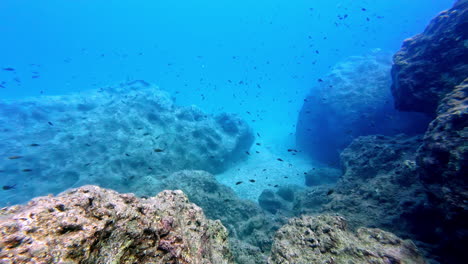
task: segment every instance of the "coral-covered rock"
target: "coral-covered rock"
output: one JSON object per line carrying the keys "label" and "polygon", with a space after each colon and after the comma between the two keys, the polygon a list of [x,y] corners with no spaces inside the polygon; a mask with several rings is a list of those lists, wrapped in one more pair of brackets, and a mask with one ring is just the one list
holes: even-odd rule
{"label": "coral-covered rock", "polygon": [[[21,203],[35,196],[61,192],[67,188],[93,184],[123,192],[137,192],[135,187],[147,182],[148,177],[155,179],[162,175],[167,175],[182,169],[202,169],[213,173],[217,173],[226,169],[233,163],[246,157],[245,151],[249,149],[254,139],[252,131],[247,124],[235,115],[223,114],[216,116],[207,115],[195,107],[180,107],[174,106],[168,95],[155,87],[141,81],[124,84],[120,87],[109,88],[72,95],[35,98],[17,102],[0,103],[0,156],[0,167],[1,173],[0,186],[16,184],[15,191],[6,192],[0,199],[0,204],[11,203]],[[16,159],[7,159],[12,156],[22,156]]]}
{"label": "coral-covered rock", "polygon": [[214,263],[231,263],[227,240],[227,231],[219,221],[207,220],[199,207],[190,203],[185,195],[180,191],[165,191],[152,198],[140,199],[131,194],[123,194],[93,186],[86,186],[67,191],[57,196],[40,197],[31,201],[26,205],[5,208],[0,211],[0,263]]}
{"label": "coral-covered rock", "polygon": [[358,229],[356,233],[352,232],[347,229],[347,224],[344,218],[338,216],[324,215],[314,217],[310,216],[304,216],[297,218],[290,219],[288,224],[284,226],[277,232],[269,261],[270,264],[289,263],[303,264],[314,263],[334,263],[338,264],[359,263],[379,263],[383,264],[392,263],[404,263],[421,264],[426,263],[416,247],[411,241],[401,239],[391,233],[378,229],[362,228]]}
{"label": "coral-covered rock", "polygon": [[314,159],[328,164],[335,165],[339,162],[339,154],[355,137],[376,134],[393,135],[401,133],[412,134],[424,132],[430,120],[422,114],[414,113],[402,113],[394,109],[392,96],[390,91],[391,79],[390,73],[391,65],[391,56],[381,52],[375,52],[368,55],[351,57],[346,60],[335,65],[329,74],[313,89],[305,100],[298,119],[296,133],[297,145]]}
{"label": "coral-covered rock", "polygon": [[391,89],[395,99],[395,105],[397,109],[405,111],[416,111],[428,113],[434,115],[441,99],[468,76],[468,54],[467,50],[468,32],[468,1],[458,1],[452,9],[442,12],[432,20],[424,32],[405,41],[400,51],[394,55],[394,64],[392,70],[393,84]]}

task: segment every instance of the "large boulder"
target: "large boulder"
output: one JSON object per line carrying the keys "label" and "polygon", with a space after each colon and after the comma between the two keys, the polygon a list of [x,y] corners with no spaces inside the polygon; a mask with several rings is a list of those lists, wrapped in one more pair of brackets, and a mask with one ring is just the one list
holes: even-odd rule
{"label": "large boulder", "polygon": [[401,133],[414,134],[424,132],[430,120],[422,114],[412,113],[401,113],[394,109],[392,96],[390,92],[391,78],[390,74],[391,64],[391,56],[378,50],[368,55],[351,57],[346,60],[335,65],[329,74],[318,82],[317,87],[313,88],[305,101],[298,117],[296,136],[298,147],[305,151],[315,160],[323,162],[329,165],[336,165],[339,161],[339,154],[355,137],[376,134],[393,135]]}
{"label": "large boulder", "polygon": [[314,216],[303,216],[299,218],[290,219],[288,224],[284,226],[277,232],[271,255],[268,263],[272,264],[289,263],[301,264],[316,263],[334,263],[338,264],[359,263],[377,263],[381,264],[394,263],[422,264],[426,263],[424,259],[419,253],[416,247],[411,241],[401,239],[393,234],[379,229],[359,228],[355,233],[347,229],[347,224],[344,218],[338,216],[326,215]]}
{"label": "large boulder", "polygon": [[433,19],[423,33],[417,35],[405,41],[400,51],[394,55],[394,64],[392,70],[393,84],[391,89],[395,99],[395,105],[397,109],[405,111],[417,111],[435,115],[439,103],[443,98],[468,76],[468,54],[467,50],[468,32],[468,1],[463,0],[457,2],[452,9],[441,12],[437,17]]}
{"label": "large boulder", "polygon": [[37,198],[24,205],[5,208],[0,211],[0,263],[7,263],[162,263],[232,263],[227,241],[227,231],[220,222],[206,219],[201,208],[189,202],[186,196],[180,191],[165,191],[152,198],[140,199],[131,194],[123,194],[93,186],[86,186],[67,191],[55,197],[51,196]]}
{"label": "large boulder", "polygon": [[[33,197],[50,193],[57,193],[71,187],[77,187],[87,184],[93,184],[123,192],[137,192],[136,186],[148,183],[148,177],[155,181],[164,176],[183,169],[200,169],[219,174],[233,163],[246,158],[245,151],[249,149],[254,139],[253,133],[246,123],[235,115],[223,114],[212,116],[204,113],[196,107],[179,107],[174,105],[168,94],[142,81],[126,83],[119,87],[109,88],[72,95],[26,99],[22,101],[0,103],[0,156],[0,186],[14,186],[14,188],[3,192],[0,199],[0,204],[24,202]],[[154,195],[152,191],[146,195]]]}

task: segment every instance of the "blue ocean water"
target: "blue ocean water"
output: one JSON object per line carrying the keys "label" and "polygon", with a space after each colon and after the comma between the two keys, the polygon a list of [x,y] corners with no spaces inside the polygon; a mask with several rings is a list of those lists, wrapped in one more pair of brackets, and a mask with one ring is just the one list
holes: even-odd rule
{"label": "blue ocean water", "polygon": [[[401,46],[404,40],[423,31],[432,18],[453,5],[454,0],[269,0],[247,1],[239,0],[199,1],[101,0],[0,0],[0,154],[0,181],[1,191],[0,206],[23,203],[34,197],[88,184],[95,184],[122,192],[132,192],[141,196],[153,195],[170,184],[164,181],[174,172],[186,169],[205,170],[215,175],[217,182],[232,188],[238,197],[256,202],[268,191],[291,185],[298,189],[308,188],[303,176],[316,169],[323,175],[323,183],[335,182],[340,175],[339,152],[358,136],[365,134],[422,134],[429,121],[423,117],[399,116],[390,97],[390,79],[391,57]],[[314,108],[307,108],[307,102],[314,102]],[[311,118],[304,118],[310,111],[315,114]],[[375,85],[361,94],[355,93]],[[379,92],[388,88],[386,96]],[[365,121],[352,120],[364,116]],[[296,144],[305,138],[306,144]]]}
{"label": "blue ocean water", "polygon": [[58,0],[32,1],[2,0],[0,7],[0,30],[3,40],[0,44],[1,66],[16,68],[15,72],[0,71],[0,79],[3,83],[0,98],[5,99],[33,96],[66,94],[120,83],[125,81],[142,79],[155,84],[172,94],[180,105],[196,104],[208,112],[237,112],[249,119],[248,111],[256,115],[254,126],[272,128],[280,133],[293,132],[295,119],[303,98],[314,85],[337,62],[349,56],[364,54],[375,48],[396,52],[404,39],[422,31],[432,17],[453,4],[453,0],[371,1],[345,1],[341,0],[313,1],[208,1],[134,1],[116,0],[111,3],[104,1],[62,1]]}

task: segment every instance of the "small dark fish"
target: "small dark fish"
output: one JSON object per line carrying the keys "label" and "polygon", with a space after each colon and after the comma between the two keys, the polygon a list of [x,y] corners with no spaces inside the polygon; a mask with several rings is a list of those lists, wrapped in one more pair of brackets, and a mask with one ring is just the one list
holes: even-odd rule
{"label": "small dark fish", "polygon": [[367,11],[367,9],[365,8],[361,8],[362,11]]}
{"label": "small dark fish", "polygon": [[53,126],[53,123],[49,121],[48,120],[48,124],[52,126]]}
{"label": "small dark fish", "polygon": [[16,159],[19,159],[23,157],[21,156],[11,156],[7,158],[12,160]]}
{"label": "small dark fish", "polygon": [[260,137],[261,137],[259,133],[257,131],[257,136]]}
{"label": "small dark fish", "polygon": [[333,194],[334,193],[334,189],[329,189],[327,193],[327,196]]}
{"label": "small dark fish", "polygon": [[10,67],[6,67],[8,68],[3,68],[4,71],[15,71],[15,69]]}
{"label": "small dark fish", "polygon": [[34,143],[29,145],[29,146],[33,147],[37,147],[41,145]]}
{"label": "small dark fish", "polygon": [[16,184],[12,185],[5,185],[1,188],[4,190],[10,190],[15,188]]}
{"label": "small dark fish", "polygon": [[258,154],[261,152],[257,151],[255,152]]}
{"label": "small dark fish", "polygon": [[237,183],[236,181],[236,185],[239,185],[243,183],[242,181],[238,181]]}
{"label": "small dark fish", "polygon": [[131,156],[127,153],[125,153],[126,156]]}
{"label": "small dark fish", "polygon": [[157,153],[161,152],[164,152],[164,150],[159,148],[155,148],[154,151],[155,152],[159,152]]}
{"label": "small dark fish", "polygon": [[323,82],[323,80],[322,79],[318,79],[318,82]]}
{"label": "small dark fish", "polygon": [[278,161],[282,162],[284,161],[280,158],[277,158]]}
{"label": "small dark fish", "polygon": [[24,169],[21,171],[26,172],[32,172],[32,170],[30,169]]}
{"label": "small dark fish", "polygon": [[248,151],[244,152],[248,155],[250,155],[250,152]]}
{"label": "small dark fish", "polygon": [[261,146],[261,143],[256,143],[257,146]]}
{"label": "small dark fish", "polygon": [[280,185],[274,185],[274,187],[278,187]]}
{"label": "small dark fish", "polygon": [[256,181],[253,179],[248,180],[253,183]]}
{"label": "small dark fish", "polygon": [[294,149],[289,149],[286,151],[291,152],[296,152],[297,154],[298,150]]}

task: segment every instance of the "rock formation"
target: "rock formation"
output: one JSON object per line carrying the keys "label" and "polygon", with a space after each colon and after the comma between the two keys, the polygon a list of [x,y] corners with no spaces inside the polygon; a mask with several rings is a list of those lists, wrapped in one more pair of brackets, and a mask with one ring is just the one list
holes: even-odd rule
{"label": "rock formation", "polygon": [[298,146],[315,160],[336,166],[339,161],[339,154],[355,137],[376,134],[393,135],[401,133],[413,134],[424,132],[430,120],[422,114],[410,113],[402,113],[395,110],[393,106],[393,100],[390,92],[391,78],[390,74],[391,64],[391,56],[378,50],[368,55],[351,57],[334,66],[329,75],[320,80],[316,88],[312,89],[309,95],[305,100],[297,121],[296,139]]}
{"label": "rock formation", "polygon": [[415,246],[411,241],[403,240],[392,234],[378,229],[362,228],[358,229],[356,233],[349,231],[345,219],[339,216],[321,215],[316,217],[308,216],[290,219],[288,224],[284,226],[277,232],[271,254],[268,263],[272,264],[287,263],[303,264],[314,263],[334,263],[338,264],[359,263],[379,263],[383,264],[392,263],[402,263],[421,264],[426,263]]}
{"label": "rock formation", "polygon": [[285,222],[274,215],[267,214],[254,202],[240,199],[231,188],[219,183],[213,175],[203,171],[190,171],[186,170],[177,172],[164,179],[159,189],[180,189],[189,197],[190,201],[201,207],[208,218],[213,219],[219,219],[226,226],[230,233],[230,238],[233,254],[237,263],[254,264],[265,262],[272,244],[274,233]]}
{"label": "rock formation", "polygon": [[119,87],[64,96],[35,98],[17,102],[0,103],[0,156],[0,186],[15,186],[15,190],[1,193],[0,204],[24,202],[33,197],[50,193],[57,193],[71,187],[77,187],[87,184],[93,184],[123,192],[137,192],[135,186],[146,185],[149,189],[147,195],[153,195],[151,188],[159,178],[182,169],[201,169],[214,173],[222,172],[233,163],[243,159],[254,139],[252,131],[247,124],[235,115],[223,114],[215,116],[208,115],[195,107],[176,107],[167,94],[142,81],[125,84]]}
{"label": "rock formation", "polygon": [[392,72],[393,83],[391,89],[394,96],[396,109],[407,111],[416,111],[435,115],[440,101],[468,76],[468,55],[466,43],[468,39],[468,2],[463,0],[457,2],[453,8],[440,13],[437,17],[432,20],[424,32],[405,41],[400,51],[395,54]]}
{"label": "rock formation", "polygon": [[227,238],[227,231],[219,221],[207,220],[199,207],[190,203],[185,195],[180,191],[165,191],[152,198],[140,199],[131,194],[123,194],[93,186],[86,186],[67,191],[55,197],[51,196],[35,198],[27,204],[5,208],[0,211],[0,263],[7,263],[165,263],[232,263]]}

